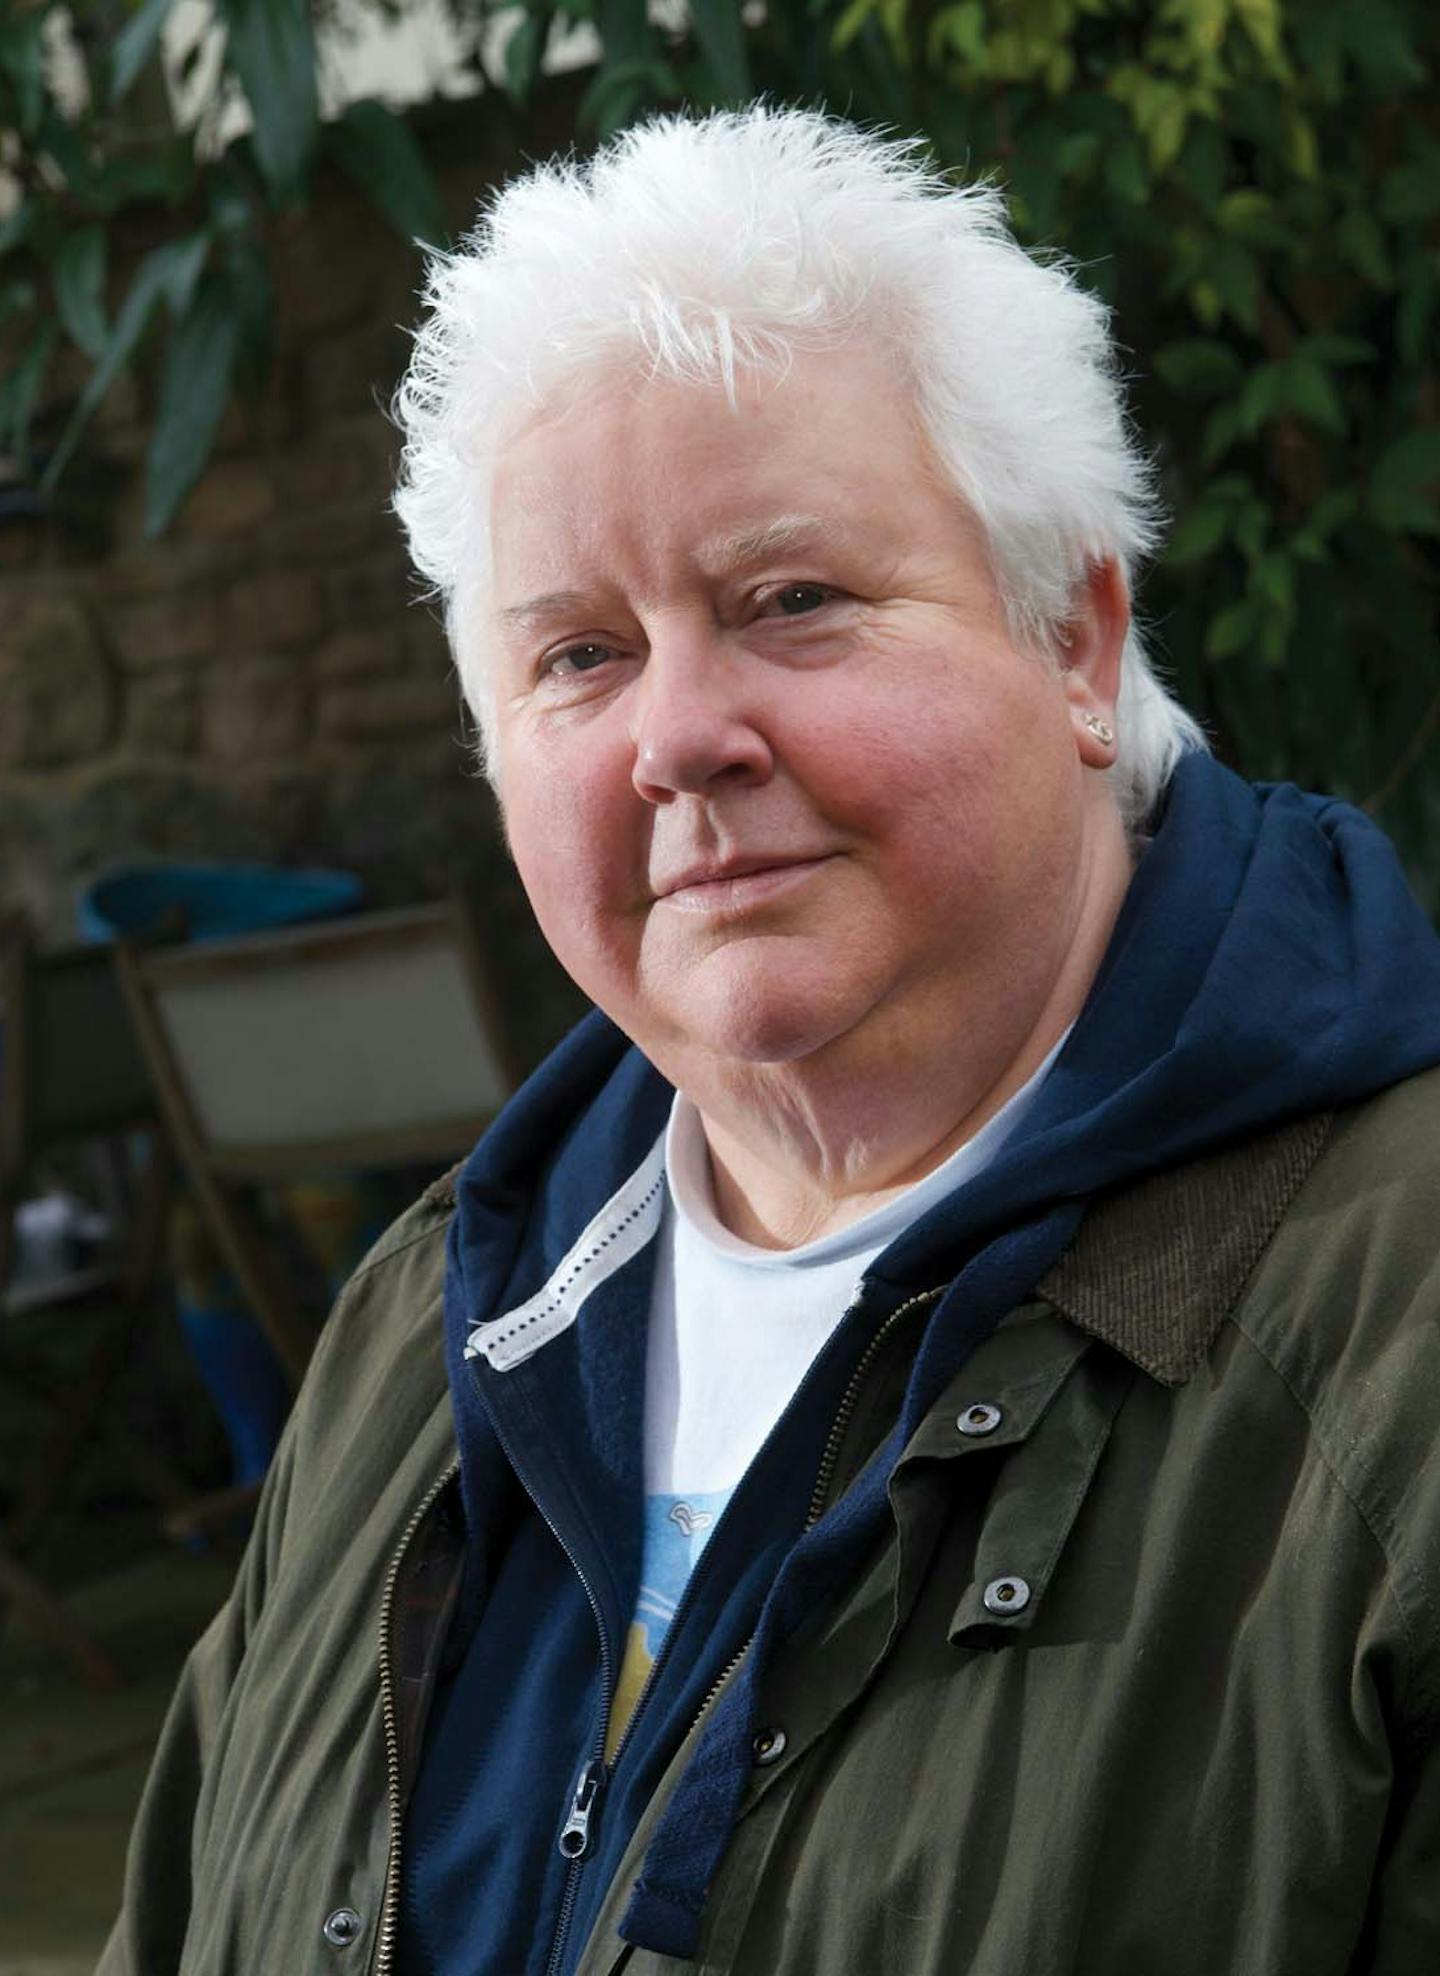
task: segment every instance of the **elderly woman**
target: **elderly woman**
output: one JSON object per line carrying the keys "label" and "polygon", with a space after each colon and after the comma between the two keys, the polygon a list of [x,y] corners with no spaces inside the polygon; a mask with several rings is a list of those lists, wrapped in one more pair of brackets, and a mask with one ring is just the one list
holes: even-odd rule
{"label": "elderly woman", "polygon": [[1129,619],[1129,577],[1158,529],[1147,469],[1124,420],[1102,312],[1065,271],[1015,247],[994,196],[931,178],[910,152],[813,115],[762,110],[632,132],[585,167],[547,166],[504,191],[462,253],[438,264],[399,410],[408,439],[399,511],[444,611],[521,877],[554,950],[598,1006],[474,1152],[384,1239],[341,1300],[280,1453],[234,1598],[188,1667],[141,1816],[107,1976],[363,1969],[375,1976],[835,1976],[1149,1976],[1411,1976],[1440,1962],[1440,1272],[1435,1257],[1440,956],[1381,836],[1345,806],[1234,779],[1155,680]]}

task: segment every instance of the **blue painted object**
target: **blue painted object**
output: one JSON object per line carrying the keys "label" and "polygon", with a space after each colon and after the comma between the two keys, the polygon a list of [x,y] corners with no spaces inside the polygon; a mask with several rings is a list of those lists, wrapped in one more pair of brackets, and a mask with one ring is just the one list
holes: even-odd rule
{"label": "blue painted object", "polygon": [[100,878],[83,894],[79,910],[81,937],[92,940],[142,935],[177,915],[187,941],[204,941],[333,917],[356,910],[363,903],[364,883],[353,873],[323,868],[302,869],[226,863],[158,863],[153,865],[120,867]]}

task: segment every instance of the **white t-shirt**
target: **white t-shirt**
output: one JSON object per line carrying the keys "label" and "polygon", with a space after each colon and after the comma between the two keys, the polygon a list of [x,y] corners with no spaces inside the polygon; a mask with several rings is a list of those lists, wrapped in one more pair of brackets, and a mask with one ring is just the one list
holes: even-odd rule
{"label": "white t-shirt", "polygon": [[1018,1127],[1062,1045],[1064,1036],[1034,1075],[976,1135],[913,1186],[847,1228],[784,1252],[759,1248],[730,1233],[717,1219],[704,1126],[694,1104],[677,1094],[665,1138],[666,1193],[649,1319],[644,1427],[645,1534],[640,1595],[626,1644],[611,1721],[608,1754],[617,1746],[695,1563],[732,1493],[855,1296],[866,1269],[910,1224],[981,1171]]}

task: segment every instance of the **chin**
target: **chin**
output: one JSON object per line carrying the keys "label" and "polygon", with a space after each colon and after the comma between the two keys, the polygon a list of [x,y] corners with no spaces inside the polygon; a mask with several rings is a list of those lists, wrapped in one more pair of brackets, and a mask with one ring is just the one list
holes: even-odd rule
{"label": "chin", "polygon": [[703,1004],[686,1010],[675,1026],[691,1047],[699,1046],[714,1056],[752,1064],[789,1063],[816,1054],[849,1030],[858,1018],[858,1012],[839,1006],[833,991],[804,992],[803,983],[792,979],[781,984],[732,984],[723,992],[707,996]]}

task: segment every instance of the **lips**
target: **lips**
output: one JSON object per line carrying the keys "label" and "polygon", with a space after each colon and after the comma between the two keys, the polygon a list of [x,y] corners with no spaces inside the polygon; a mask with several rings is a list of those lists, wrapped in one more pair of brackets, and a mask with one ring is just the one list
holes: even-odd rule
{"label": "lips", "polygon": [[727,918],[760,910],[808,883],[813,874],[831,862],[835,854],[827,851],[805,854],[772,852],[699,863],[680,872],[654,888],[654,905],[680,912]]}

